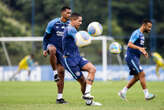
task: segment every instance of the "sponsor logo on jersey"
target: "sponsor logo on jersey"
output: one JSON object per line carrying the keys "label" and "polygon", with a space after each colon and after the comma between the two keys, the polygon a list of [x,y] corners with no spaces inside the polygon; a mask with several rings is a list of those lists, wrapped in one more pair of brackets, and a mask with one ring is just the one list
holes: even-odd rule
{"label": "sponsor logo on jersey", "polygon": [[56,31],[56,35],[59,36],[63,37],[64,36],[64,32],[58,31]]}

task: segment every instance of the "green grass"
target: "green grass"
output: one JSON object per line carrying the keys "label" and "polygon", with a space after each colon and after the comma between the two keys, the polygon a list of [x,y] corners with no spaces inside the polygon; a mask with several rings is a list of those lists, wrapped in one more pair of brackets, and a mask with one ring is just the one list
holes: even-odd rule
{"label": "green grass", "polygon": [[117,94],[120,89],[122,89],[127,82],[125,81],[113,81],[101,82],[95,81],[92,89],[92,93],[95,97],[95,100],[102,103],[104,105],[100,107],[86,106],[84,102],[81,98],[80,86],[79,85],[76,81],[66,81],[65,84],[64,95],[65,101],[66,99],[69,103],[70,104],[60,105],[55,103],[56,99],[56,84],[53,82],[0,82],[0,110],[164,110],[164,82],[148,82],[147,84],[150,92],[156,94],[156,98],[150,101],[145,101],[144,98],[143,92],[140,86],[140,83],[137,83],[134,87],[129,90],[127,94],[128,102],[123,102]]}

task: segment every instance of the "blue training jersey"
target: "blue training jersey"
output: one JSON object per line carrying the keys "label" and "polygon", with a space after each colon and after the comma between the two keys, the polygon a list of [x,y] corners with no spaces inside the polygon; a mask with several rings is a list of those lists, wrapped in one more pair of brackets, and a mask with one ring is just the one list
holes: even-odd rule
{"label": "blue training jersey", "polygon": [[76,28],[70,25],[69,26],[65,28],[64,32],[64,36],[62,42],[64,55],[66,56],[77,57],[75,56],[80,56],[80,53],[78,48],[76,44],[75,37],[75,36],[77,32]]}
{"label": "blue training jersey", "polygon": [[[131,42],[135,45],[139,46],[140,47],[144,47],[144,39],[145,41],[144,34],[139,30],[141,29],[138,29],[134,31],[131,36],[129,42]],[[137,49],[135,49],[128,47],[127,51],[127,55],[134,55],[138,57],[140,57],[141,52]]]}
{"label": "blue training jersey", "polygon": [[46,50],[47,50],[47,46],[48,44],[52,44],[56,46],[55,47],[58,49],[56,50],[62,51],[62,38],[64,35],[64,31],[65,27],[67,27],[69,23],[69,21],[65,22],[62,22],[60,18],[56,18],[52,20],[48,23],[48,24],[46,28],[43,40],[43,49]]}

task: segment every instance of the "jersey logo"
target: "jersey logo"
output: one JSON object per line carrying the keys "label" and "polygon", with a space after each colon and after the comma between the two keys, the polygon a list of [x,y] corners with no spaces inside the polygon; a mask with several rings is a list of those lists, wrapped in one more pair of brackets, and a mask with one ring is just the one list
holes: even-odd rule
{"label": "jersey logo", "polygon": [[60,28],[64,29],[66,27],[63,26]]}
{"label": "jersey logo", "polygon": [[62,36],[63,37],[64,36],[64,32],[56,31],[56,35],[58,36]]}

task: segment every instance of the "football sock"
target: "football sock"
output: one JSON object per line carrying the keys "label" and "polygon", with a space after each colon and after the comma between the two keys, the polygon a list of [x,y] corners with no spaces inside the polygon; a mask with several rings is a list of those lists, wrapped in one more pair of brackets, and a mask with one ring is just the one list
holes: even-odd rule
{"label": "football sock", "polygon": [[63,95],[62,93],[58,93],[57,95],[57,99],[61,99]]}
{"label": "football sock", "polygon": [[90,93],[92,85],[88,84],[86,84],[86,88],[85,93]]}
{"label": "football sock", "polygon": [[53,70],[54,75],[56,75],[57,74],[57,70]]}
{"label": "football sock", "polygon": [[126,94],[128,89],[126,86],[122,89],[122,92]]}
{"label": "football sock", "polygon": [[145,97],[147,97],[149,93],[148,90],[149,89],[145,89],[143,90]]}

